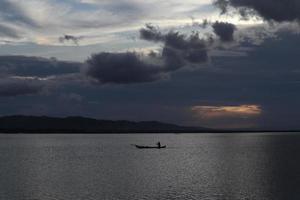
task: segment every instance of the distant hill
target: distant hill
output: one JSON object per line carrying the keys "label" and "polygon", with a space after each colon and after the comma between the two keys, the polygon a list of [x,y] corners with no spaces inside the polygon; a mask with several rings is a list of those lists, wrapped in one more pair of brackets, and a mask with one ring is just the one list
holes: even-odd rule
{"label": "distant hill", "polygon": [[202,132],[207,131],[210,129],[202,128],[186,127],[182,126],[154,121],[143,121],[139,122],[127,121],[122,121],[100,120],[90,118],[80,117],[74,117],[58,118],[42,116],[7,116],[5,117],[0,117],[0,132],[5,133],[168,133],[175,132],[173,133],[188,132]]}

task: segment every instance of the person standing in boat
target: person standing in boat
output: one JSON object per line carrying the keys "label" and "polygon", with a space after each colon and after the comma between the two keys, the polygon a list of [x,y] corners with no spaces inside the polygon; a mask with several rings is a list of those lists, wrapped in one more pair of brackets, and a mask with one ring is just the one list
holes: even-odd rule
{"label": "person standing in boat", "polygon": [[161,144],[162,143],[158,142],[157,143],[158,148],[161,148]]}

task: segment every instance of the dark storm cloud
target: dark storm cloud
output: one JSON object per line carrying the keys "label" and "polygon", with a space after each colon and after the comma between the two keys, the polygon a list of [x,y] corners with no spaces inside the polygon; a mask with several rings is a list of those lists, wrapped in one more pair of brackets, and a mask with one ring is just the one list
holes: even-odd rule
{"label": "dark storm cloud", "polygon": [[20,38],[19,33],[15,30],[7,26],[3,25],[0,24],[0,37],[4,37],[15,38]]}
{"label": "dark storm cloud", "polygon": [[300,21],[300,0],[216,0],[215,3],[222,11],[222,13],[228,12],[229,7],[233,7],[237,9],[243,17],[251,16],[254,15],[258,15],[267,20],[275,21],[279,22],[290,21]]}
{"label": "dark storm cloud", "polygon": [[162,69],[158,66],[151,64],[149,64],[144,61],[135,53],[131,52],[125,53],[101,53],[92,55],[86,62],[88,66],[86,73],[89,77],[91,77],[104,84],[106,83],[125,84],[135,83],[152,82],[161,79],[164,73]]}
{"label": "dark storm cloud", "polygon": [[182,34],[178,32],[171,31],[165,34],[162,33],[158,28],[148,24],[145,28],[140,29],[140,37],[145,40],[155,42],[162,42],[164,45],[162,52],[162,57],[165,61],[166,68],[177,69],[183,67],[187,64],[202,64],[208,61],[208,53],[207,53],[209,46],[212,41],[200,38],[198,33],[196,32],[189,35]]}
{"label": "dark storm cloud", "polygon": [[234,24],[223,22],[218,22],[218,21],[214,23],[213,22],[212,26],[215,34],[219,37],[221,41],[226,42],[230,42],[234,40],[234,33],[236,29],[236,26]]}
{"label": "dark storm cloud", "polygon": [[177,32],[169,32],[165,37],[163,50],[162,52],[162,56],[165,61],[167,68],[173,69],[177,69],[181,68],[185,66],[194,64],[196,65],[206,63],[208,60],[208,45],[206,40],[200,39],[198,33],[194,33],[189,36],[184,35]]}
{"label": "dark storm cloud", "polygon": [[33,80],[25,80],[14,78],[2,78],[0,81],[0,97],[18,96],[23,95],[31,95],[40,93],[45,89],[46,85],[41,81],[32,79]]}
{"label": "dark storm cloud", "polygon": [[4,19],[4,20],[12,22],[36,27],[37,26],[38,26],[36,22],[34,20],[27,16],[25,12],[21,9],[17,3],[14,3],[8,0],[0,0],[0,18]]}
{"label": "dark storm cloud", "polygon": [[61,37],[59,37],[59,41],[60,43],[64,43],[66,41],[70,41],[77,45],[78,45],[78,42],[84,38],[81,36],[66,35],[65,35]]}
{"label": "dark storm cloud", "polygon": [[[87,66],[86,70],[86,74],[101,83],[107,83],[124,84],[135,83],[152,82],[163,79],[171,73],[187,66],[198,66],[207,62],[209,58],[208,56],[208,52],[214,42],[214,38],[201,38],[197,32],[194,32],[189,35],[184,34],[174,31],[170,31],[166,33],[162,33],[159,28],[148,23],[144,28],[140,29],[140,38],[152,42],[156,42],[163,43],[161,53],[151,53],[148,55],[138,55],[134,52],[120,53],[101,53],[92,55],[91,58],[86,61]],[[220,38],[222,42],[227,42],[233,40],[233,34],[235,29],[234,25],[227,23],[217,22],[213,24],[215,31]]]}
{"label": "dark storm cloud", "polygon": [[136,83],[153,82],[167,77],[170,73],[189,65],[197,65],[202,64],[208,61],[208,41],[200,38],[197,32],[190,35],[186,35],[171,31],[165,34],[162,33],[158,28],[149,24],[140,30],[140,36],[142,39],[154,42],[162,42],[164,46],[161,53],[157,54],[152,52],[148,55],[139,55],[135,52],[119,53],[101,53],[92,55],[86,62],[87,65],[86,74],[101,83],[106,84],[104,83],[125,84]]}

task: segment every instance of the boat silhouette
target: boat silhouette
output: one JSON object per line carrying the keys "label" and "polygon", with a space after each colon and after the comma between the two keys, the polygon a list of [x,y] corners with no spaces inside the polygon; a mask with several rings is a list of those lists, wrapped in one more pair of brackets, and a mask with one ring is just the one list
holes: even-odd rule
{"label": "boat silhouette", "polygon": [[159,141],[158,143],[157,141],[156,146],[145,146],[133,144],[136,148],[141,149],[159,149],[166,148],[166,145],[163,145],[163,147]]}
{"label": "boat silhouette", "polygon": [[166,148],[166,145],[162,146],[148,146],[134,145],[136,148],[141,149],[159,149]]}

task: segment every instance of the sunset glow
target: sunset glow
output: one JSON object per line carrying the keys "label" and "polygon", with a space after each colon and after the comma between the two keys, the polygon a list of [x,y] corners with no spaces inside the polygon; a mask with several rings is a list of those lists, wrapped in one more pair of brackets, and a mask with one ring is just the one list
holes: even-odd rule
{"label": "sunset glow", "polygon": [[192,112],[193,112],[198,116],[202,118],[213,118],[232,117],[251,117],[261,115],[262,111],[261,107],[257,105],[242,105],[238,106],[195,106],[191,108]]}

